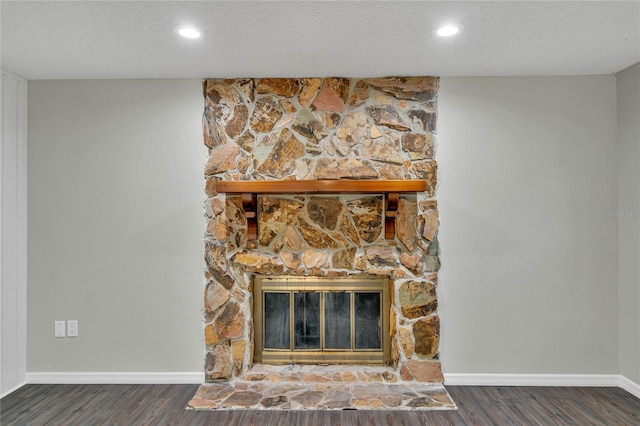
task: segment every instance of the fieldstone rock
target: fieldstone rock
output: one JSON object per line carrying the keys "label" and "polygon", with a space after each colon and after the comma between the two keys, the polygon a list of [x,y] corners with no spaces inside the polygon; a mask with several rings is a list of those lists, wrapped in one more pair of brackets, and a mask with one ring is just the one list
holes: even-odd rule
{"label": "fieldstone rock", "polygon": [[339,199],[335,197],[320,197],[312,196],[309,200],[307,207],[309,218],[318,225],[325,229],[335,230],[339,218],[343,211],[343,206]]}
{"label": "fieldstone rock", "polygon": [[294,176],[295,176],[297,180],[312,180],[313,176],[312,172],[315,166],[315,160],[308,158],[302,158],[297,160],[296,159],[296,164],[294,172]]}
{"label": "fieldstone rock", "polygon": [[234,284],[234,280],[229,271],[229,268],[226,257],[226,250],[225,246],[207,242],[205,248],[205,259],[208,269],[208,271],[215,280],[226,288],[231,289]]}
{"label": "fieldstone rock", "polygon": [[352,269],[355,257],[356,248],[354,247],[339,251],[334,254],[332,258],[333,267],[339,269]]}
{"label": "fieldstone rock", "polygon": [[[294,114],[298,111],[297,110],[296,106],[288,99],[284,98],[279,100],[279,103],[281,107],[286,114]],[[288,117],[285,123],[285,120],[281,120],[278,124],[279,128],[289,123],[292,119],[292,117]]]}
{"label": "fieldstone rock", "polygon": [[380,246],[374,246],[366,249],[366,256],[367,260],[371,265],[379,267],[389,267],[387,266],[395,267],[397,264],[397,260],[395,255],[395,251],[392,247]]}
{"label": "fieldstone rock", "polygon": [[397,164],[403,164],[404,160],[400,150],[400,142],[395,136],[387,135],[383,139],[373,140],[366,140],[362,145],[362,154],[367,158],[372,160]]}
{"label": "fieldstone rock", "polygon": [[232,368],[230,352],[230,348],[227,341],[223,341],[223,342],[213,347],[207,354],[205,362],[205,375],[206,381],[231,378],[232,372]]}
{"label": "fieldstone rock", "polygon": [[353,146],[360,142],[362,139],[367,137],[367,133],[368,121],[367,116],[363,111],[358,111],[353,113],[346,115],[341,125],[336,129],[335,134],[336,138],[334,138],[333,142],[339,152],[343,155],[347,155]]}
{"label": "fieldstone rock", "polygon": [[234,369],[238,375],[241,372],[244,359],[246,344],[246,340],[242,339],[231,343],[231,351]]}
{"label": "fieldstone rock", "polygon": [[348,210],[350,212],[358,234],[361,239],[369,243],[373,242],[379,237],[382,230],[382,197],[367,197],[360,199],[354,200],[347,203]]}
{"label": "fieldstone rock", "polygon": [[252,152],[254,148],[256,138],[248,129],[235,140],[237,145],[247,152]]}
{"label": "fieldstone rock", "polygon": [[411,159],[414,160],[433,158],[433,139],[432,135],[412,133],[405,133],[402,137],[402,146],[403,150],[409,153]]}
{"label": "fieldstone rock", "polygon": [[407,199],[403,197],[399,199],[397,216],[396,221],[396,233],[397,237],[406,248],[410,251],[414,251],[417,233],[415,225],[417,213],[417,201]]}
{"label": "fieldstone rock", "polygon": [[275,124],[280,118],[282,115],[282,109],[276,99],[272,97],[266,96],[257,100],[255,106],[254,111],[250,119],[250,126],[255,132],[262,133],[266,133],[272,130]]}
{"label": "fieldstone rock", "polygon": [[328,135],[328,133],[321,122],[317,120],[311,112],[307,109],[302,109],[297,114],[290,128],[311,142],[316,144]]}
{"label": "fieldstone rock", "polygon": [[237,253],[232,256],[231,261],[239,266],[242,266],[246,271],[264,274],[269,273],[281,273],[284,269],[279,257],[259,252],[242,251]]}
{"label": "fieldstone rock", "polygon": [[233,301],[229,301],[215,318],[214,323],[215,328],[219,335],[224,338],[231,339],[242,337],[244,333],[245,319],[244,315],[239,305]]}
{"label": "fieldstone rock", "polygon": [[410,170],[417,178],[426,180],[427,184],[426,194],[430,197],[433,197],[437,183],[437,164],[435,160],[425,160],[423,161],[414,162],[411,167]]}
{"label": "fieldstone rock", "polygon": [[378,173],[376,171],[369,163],[362,160],[351,157],[347,158],[341,158],[337,159],[323,158],[318,159],[315,171],[316,179],[340,179],[344,178],[355,179],[372,179],[378,177]]}
{"label": "fieldstone rock", "polygon": [[254,89],[255,87],[255,83],[253,79],[241,79],[233,83],[233,84],[249,103],[253,103],[255,99]]}
{"label": "fieldstone rock", "polygon": [[348,215],[342,215],[339,222],[339,228],[340,232],[348,238],[353,243],[357,246],[361,244],[356,230],[349,219]]}
{"label": "fieldstone rock", "polygon": [[260,400],[260,405],[261,405],[266,408],[278,406],[280,406],[288,402],[288,400],[286,396],[282,395],[279,396],[267,397],[262,398],[261,402]]}
{"label": "fieldstone rock", "polygon": [[406,357],[410,359],[414,352],[415,345],[414,344],[412,331],[404,327],[400,327],[398,330],[399,334],[400,344],[404,353]]}
{"label": "fieldstone rock", "polygon": [[326,78],[319,93],[317,95],[312,105],[317,110],[321,111],[344,112],[346,108],[345,104],[349,89],[349,80],[344,78]]}
{"label": "fieldstone rock", "polygon": [[284,244],[290,249],[298,251],[302,249],[304,244],[303,240],[297,232],[293,226],[287,226],[283,239],[284,239]]}
{"label": "fieldstone rock", "polygon": [[428,397],[416,397],[407,402],[405,406],[414,408],[418,407],[428,407],[433,408],[442,406],[442,404]]}
{"label": "fieldstone rock", "polygon": [[342,116],[341,114],[333,112],[320,112],[316,111],[315,113],[321,117],[326,127],[333,129],[341,122]]}
{"label": "fieldstone rock", "polygon": [[[278,178],[282,178],[290,174],[295,170],[296,160],[303,156],[304,152],[304,146],[293,134],[290,130],[285,128],[281,132],[279,137],[275,143],[266,159],[256,167],[257,171],[266,175]],[[273,138],[265,138],[265,145]]]}
{"label": "fieldstone rock", "polygon": [[300,217],[298,219],[298,229],[302,237],[311,247],[320,249],[335,248],[339,248],[338,243],[334,240],[326,233],[320,229],[311,225],[307,221]]}
{"label": "fieldstone rock", "polygon": [[369,90],[370,86],[363,80],[358,80],[356,84],[353,92],[349,100],[349,105],[353,108],[363,105],[369,98]]}
{"label": "fieldstone rock", "polygon": [[431,359],[437,354],[439,341],[439,327],[440,329],[439,318],[437,315],[432,315],[424,319],[421,319],[413,324],[413,331],[415,342],[415,352],[420,356]]}
{"label": "fieldstone rock", "polygon": [[301,81],[302,88],[298,97],[300,105],[306,108],[310,105],[311,101],[315,96],[323,81],[319,78],[302,78]]}
{"label": "fieldstone rock", "polygon": [[433,313],[437,310],[437,305],[436,290],[434,285],[428,282],[408,281],[400,285],[398,293],[399,295],[399,301],[403,315],[409,319],[413,319]]}
{"label": "fieldstone rock", "polygon": [[261,245],[266,246],[279,234],[284,230],[286,226],[291,224],[303,206],[303,204],[297,201],[283,198],[262,196],[258,198],[258,216],[259,240]]}
{"label": "fieldstone rock", "polygon": [[280,257],[282,261],[288,270],[293,271],[298,270],[302,263],[302,256],[300,253],[290,252],[289,251],[280,253]]}
{"label": "fieldstone rock", "polygon": [[204,142],[207,147],[211,149],[224,143],[225,141],[221,135],[219,124],[217,120],[216,114],[211,110],[208,109],[204,111],[202,123],[203,123],[203,134]]}
{"label": "fieldstone rock", "polygon": [[205,291],[205,309],[210,312],[214,312],[221,306],[226,303],[230,296],[230,292],[226,288],[219,284],[215,282],[208,282]]}
{"label": "fieldstone rock", "polygon": [[440,362],[434,361],[408,360],[405,365],[413,376],[420,382],[442,383],[444,379],[442,374]]}
{"label": "fieldstone rock", "polygon": [[440,266],[440,262],[438,256],[436,255],[426,255],[424,258],[424,268],[426,272],[433,272],[439,270]]}
{"label": "fieldstone rock", "polygon": [[326,253],[312,250],[306,250],[303,254],[304,265],[308,268],[321,268],[326,266],[328,261],[328,257]]}
{"label": "fieldstone rock", "polygon": [[437,114],[435,110],[431,112],[419,109],[408,111],[407,115],[411,118],[414,123],[418,123],[422,129],[422,130],[427,132],[432,133],[436,130],[437,120]]}
{"label": "fieldstone rock", "polygon": [[422,227],[422,235],[426,240],[431,241],[434,239],[437,234],[439,225],[439,217],[438,210],[433,209],[427,211],[423,214],[421,216],[423,224]]}
{"label": "fieldstone rock", "polygon": [[291,398],[293,401],[297,402],[306,408],[315,407],[319,402],[323,400],[324,396],[324,393],[319,391],[305,391]]}
{"label": "fieldstone rock", "polygon": [[235,105],[232,118],[227,122],[225,127],[225,131],[229,137],[233,139],[242,133],[246,125],[248,117],[248,108],[244,105]]}
{"label": "fieldstone rock", "polygon": [[209,176],[229,171],[235,168],[235,163],[238,152],[238,146],[232,142],[219,147],[211,153],[209,160],[205,168],[205,176]]}
{"label": "fieldstone rock", "polygon": [[399,99],[405,99],[425,102],[431,100],[437,95],[439,84],[439,77],[387,77],[385,78],[379,78],[369,79],[368,83],[372,86],[385,92],[390,94]]}
{"label": "fieldstone rock", "polygon": [[219,342],[221,338],[214,328],[212,324],[209,324],[205,326],[205,342],[206,346],[210,346],[215,344]]}
{"label": "fieldstone rock", "polygon": [[403,167],[396,164],[392,164],[386,163],[379,167],[380,179],[400,180],[404,178]]}
{"label": "fieldstone rock", "polygon": [[236,391],[223,401],[221,406],[229,408],[248,408],[253,406],[259,403],[262,398],[262,394],[258,392],[250,391],[240,391],[236,390]]}
{"label": "fieldstone rock", "polygon": [[372,125],[370,129],[370,137],[371,139],[375,139],[379,138],[384,135],[383,134],[376,125]]}
{"label": "fieldstone rock", "polygon": [[410,131],[411,127],[410,123],[407,123],[391,105],[386,105],[382,106],[374,106],[366,108],[367,113],[374,119],[375,123],[381,126],[385,126],[400,131]]}
{"label": "fieldstone rock", "polygon": [[401,264],[412,272],[416,276],[422,275],[423,271],[422,262],[422,257],[419,253],[411,254],[405,252],[401,252],[399,257]]}
{"label": "fieldstone rock", "polygon": [[258,94],[274,94],[290,98],[294,96],[299,91],[299,84],[297,79],[285,78],[263,78],[258,81],[257,86],[257,90]]}
{"label": "fieldstone rock", "polygon": [[205,98],[206,105],[219,105],[221,104],[229,108],[233,108],[237,105],[242,103],[240,95],[233,87],[219,80],[206,80],[204,84]]}

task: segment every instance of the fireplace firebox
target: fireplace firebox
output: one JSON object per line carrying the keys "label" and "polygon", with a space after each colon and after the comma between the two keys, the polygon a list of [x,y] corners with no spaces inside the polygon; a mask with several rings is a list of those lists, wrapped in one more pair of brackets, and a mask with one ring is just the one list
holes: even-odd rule
{"label": "fireplace firebox", "polygon": [[287,276],[255,276],[254,284],[255,361],[267,363],[364,364],[390,364],[389,303],[389,279],[385,277],[357,276],[336,278]]}

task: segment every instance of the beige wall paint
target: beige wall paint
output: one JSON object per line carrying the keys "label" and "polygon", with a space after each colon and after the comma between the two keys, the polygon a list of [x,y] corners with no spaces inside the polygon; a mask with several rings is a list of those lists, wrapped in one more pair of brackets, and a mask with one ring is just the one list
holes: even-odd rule
{"label": "beige wall paint", "polygon": [[[440,187],[442,271],[439,290],[442,313],[441,355],[445,373],[551,373],[618,374],[618,345],[616,221],[604,216],[603,210],[616,207],[616,125],[615,80],[613,76],[582,77],[441,79],[439,138]],[[201,331],[203,246],[202,173],[205,156],[201,134],[202,93],[198,80],[176,81],[146,80],[138,81],[38,81],[29,83],[29,346],[28,371],[202,371],[204,349]],[[79,319],[80,338],[53,339],[53,321],[57,319]]]}
{"label": "beige wall paint", "polygon": [[617,74],[618,128],[618,197],[617,210],[619,215],[617,219],[618,224],[619,280],[620,373],[635,383],[640,383],[640,218],[636,215],[640,208],[640,63]]}

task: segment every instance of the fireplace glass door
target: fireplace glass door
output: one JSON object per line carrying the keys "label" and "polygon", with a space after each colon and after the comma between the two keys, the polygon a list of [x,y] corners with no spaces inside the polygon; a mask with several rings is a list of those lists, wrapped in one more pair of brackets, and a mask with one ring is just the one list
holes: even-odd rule
{"label": "fireplace glass door", "polygon": [[367,276],[348,278],[275,277],[256,277],[254,287],[255,361],[272,363],[389,363],[389,319],[388,279]]}

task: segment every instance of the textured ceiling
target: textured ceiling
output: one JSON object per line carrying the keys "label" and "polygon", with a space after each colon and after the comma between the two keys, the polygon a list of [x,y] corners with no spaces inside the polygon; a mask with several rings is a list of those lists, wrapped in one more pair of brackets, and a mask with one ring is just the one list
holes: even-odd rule
{"label": "textured ceiling", "polygon": [[[328,76],[364,77],[390,75],[481,76],[607,74],[616,72],[640,61],[640,1],[445,1],[406,2],[286,1],[11,1],[1,0],[1,67],[30,79],[157,78]],[[181,40],[172,32],[175,25],[192,23],[206,31],[204,39],[196,41]],[[437,26],[446,21],[458,21],[466,29],[453,39],[439,39],[432,34]]]}

